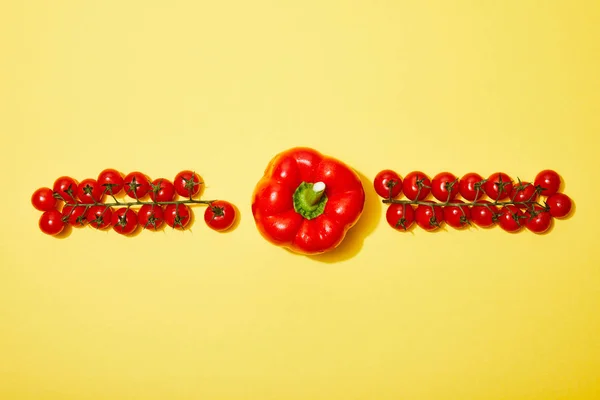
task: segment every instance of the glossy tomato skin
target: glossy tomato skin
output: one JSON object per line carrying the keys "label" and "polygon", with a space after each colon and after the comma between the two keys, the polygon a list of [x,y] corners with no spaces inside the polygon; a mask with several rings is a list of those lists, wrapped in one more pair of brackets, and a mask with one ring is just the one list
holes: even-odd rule
{"label": "glossy tomato skin", "polygon": [[104,189],[96,180],[92,179],[85,179],[79,183],[77,189],[77,197],[80,202],[84,204],[92,204],[96,203],[101,202],[103,197]]}
{"label": "glossy tomato skin", "polygon": [[76,197],[77,190],[78,184],[76,180],[70,177],[66,176],[62,176],[57,179],[54,183],[53,187],[53,191],[64,201],[72,204],[77,202]]}
{"label": "glossy tomato skin", "polygon": [[84,206],[69,205],[65,205],[62,210],[63,220],[70,225],[76,227],[84,226],[87,222],[87,215],[88,209]]}
{"label": "glossy tomato skin", "polygon": [[112,220],[112,208],[101,205],[96,205],[90,207],[87,214],[87,218],[91,226],[97,229],[104,229],[111,226]]}
{"label": "glossy tomato skin", "polygon": [[234,224],[236,217],[236,211],[232,204],[226,201],[219,200],[213,202],[205,209],[204,218],[206,224],[212,229],[216,231],[224,231],[229,229]]}
{"label": "glossy tomato skin", "polygon": [[521,183],[514,185],[512,190],[510,194],[510,199],[513,201],[522,204],[514,204],[520,208],[528,208],[531,204],[527,203],[537,202],[538,196],[535,186],[530,183],[526,182],[521,182]]}
{"label": "glossy tomato skin", "polygon": [[147,176],[140,172],[135,171],[128,174],[124,179],[124,189],[126,194],[130,197],[136,199],[141,199],[147,195],[150,190],[150,181]]}
{"label": "glossy tomato skin", "polygon": [[160,178],[155,180],[151,184],[150,197],[152,201],[159,202],[166,202],[173,201],[175,197],[175,188],[172,182],[166,179]]}
{"label": "glossy tomato skin", "polygon": [[397,230],[405,231],[409,229],[414,222],[415,218],[415,212],[413,206],[409,204],[405,204],[391,203],[387,209],[386,214],[386,219],[389,225],[393,228]]}
{"label": "glossy tomato skin", "polygon": [[566,195],[562,193],[556,193],[546,198],[546,203],[549,209],[551,216],[555,218],[563,218],[569,215],[572,207],[572,202],[570,198]]}
{"label": "glossy tomato skin", "polygon": [[57,210],[50,210],[44,212],[41,216],[39,220],[39,227],[42,232],[49,235],[56,235],[62,232],[64,228],[65,224],[62,220],[62,214]]}
{"label": "glossy tomato skin", "polygon": [[168,225],[173,228],[183,230],[188,224],[190,220],[191,214],[191,209],[187,205],[183,204],[170,204],[165,207],[164,214],[164,219],[167,224]]}
{"label": "glossy tomato skin", "polygon": [[406,175],[404,180],[402,189],[404,194],[408,199],[413,200],[424,200],[429,194],[431,190],[431,181],[429,177],[422,172],[418,171],[413,171]]}
{"label": "glossy tomato skin", "polygon": [[548,169],[542,171],[538,173],[534,181],[534,185],[541,187],[541,195],[546,196],[550,196],[558,192],[561,183],[561,179],[557,172]]}
{"label": "glossy tomato skin", "polygon": [[49,211],[56,208],[57,202],[53,195],[52,189],[45,187],[36,190],[33,194],[31,198],[31,202],[34,207],[35,208],[40,211]]}
{"label": "glossy tomato skin", "polygon": [[136,212],[130,208],[120,208],[112,213],[112,217],[111,224],[116,232],[124,235],[128,235],[135,231],[138,225],[138,220]]}
{"label": "glossy tomato skin", "polygon": [[106,194],[111,195],[116,195],[120,193],[123,189],[124,185],[124,180],[120,172],[114,169],[109,168],[102,171],[98,176],[97,180],[98,184],[102,187]]}
{"label": "glossy tomato skin", "polygon": [[493,200],[498,201],[507,199],[509,195],[513,189],[512,180],[509,176],[503,173],[498,172],[491,175],[487,180],[484,185],[484,189],[489,198]]}
{"label": "glossy tomato skin", "polygon": [[417,224],[423,229],[430,231],[436,230],[440,227],[444,220],[443,208],[441,206],[433,205],[434,203],[430,201],[431,205],[424,205],[422,204],[418,206],[415,212],[415,219]]}
{"label": "glossy tomato skin", "polygon": [[498,218],[498,223],[503,230],[510,233],[519,231],[525,225],[525,221],[523,212],[517,207],[513,205],[508,205],[500,208],[500,214]]}
{"label": "glossy tomato skin", "polygon": [[[335,249],[343,240],[348,230],[355,225],[362,213],[365,200],[365,194],[360,178],[356,172],[340,161],[332,157],[326,156],[312,149],[304,147],[297,147],[279,153],[268,164],[264,174],[255,187],[252,202],[252,211],[256,226],[260,233],[267,241],[300,254],[309,255],[321,254]],[[310,183],[324,182],[326,188],[324,192],[327,200],[322,214],[309,220],[294,209],[294,193],[303,182]]]}
{"label": "glossy tomato skin", "polygon": [[139,209],[138,214],[138,221],[141,226],[145,229],[154,230],[159,230],[164,223],[164,212],[162,207],[158,205],[151,204],[145,204]]}
{"label": "glossy tomato skin", "polygon": [[466,173],[459,181],[459,192],[462,197],[466,200],[470,201],[474,201],[478,200],[483,197],[485,193],[484,191],[483,184],[485,183],[484,178],[480,175],[476,173]]}
{"label": "glossy tomato skin", "polygon": [[380,197],[385,198],[395,198],[399,196],[402,191],[402,180],[398,174],[394,171],[388,169],[379,172],[376,176],[374,180],[374,188],[376,192]]}
{"label": "glossy tomato skin", "polygon": [[[451,206],[446,206],[443,208],[444,216],[444,221],[449,225],[455,228],[459,229],[467,227],[471,218],[471,211],[468,206],[464,205],[458,206],[455,205]],[[464,202],[460,200],[453,200],[452,203],[464,204]]]}
{"label": "glossy tomato skin", "polygon": [[453,174],[449,172],[443,172],[438,174],[432,179],[431,184],[431,193],[438,201],[442,202],[451,201],[455,198],[459,191],[459,183],[457,177]]}
{"label": "glossy tomato skin", "polygon": [[548,210],[538,206],[534,206],[533,211],[529,210],[525,212],[525,225],[528,230],[534,233],[543,233],[547,231],[550,227],[552,223],[552,217],[548,211]]}
{"label": "glossy tomato skin", "polygon": [[185,170],[178,173],[173,181],[176,192],[179,196],[186,198],[192,197],[200,193],[201,188],[203,183],[201,177],[194,172],[189,170]]}
{"label": "glossy tomato skin", "polygon": [[471,219],[477,226],[485,228],[490,227],[495,223],[497,211],[497,207],[493,205],[487,200],[478,200],[476,204],[482,204],[471,207]]}

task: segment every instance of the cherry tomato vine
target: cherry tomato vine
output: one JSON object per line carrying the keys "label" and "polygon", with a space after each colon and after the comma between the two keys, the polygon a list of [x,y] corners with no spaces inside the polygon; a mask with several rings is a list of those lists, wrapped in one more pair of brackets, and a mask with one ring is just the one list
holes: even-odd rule
{"label": "cherry tomato vine", "polygon": [[[431,178],[422,172],[414,171],[406,175],[404,181],[394,170],[386,169],[378,173],[374,180],[374,187],[378,195],[384,199],[382,202],[389,205],[386,214],[386,220],[392,228],[406,231],[415,223],[424,230],[433,231],[440,228],[444,222],[456,229],[464,228],[474,224],[481,227],[490,227],[497,224],[506,232],[517,232],[524,227],[535,233],[543,233],[549,230],[555,218],[563,218],[569,215],[572,207],[572,200],[566,195],[559,192],[561,177],[554,170],[545,170],[537,174],[533,183],[514,180],[504,173],[497,172],[485,179],[477,173],[468,173],[459,178],[448,172],[442,172]],[[402,193],[408,200],[397,199]],[[428,200],[430,193],[436,201]]]}
{"label": "cherry tomato vine", "polygon": [[[31,197],[32,205],[38,210],[43,212],[39,220],[39,229],[50,236],[60,234],[68,225],[77,227],[89,225],[97,229],[106,229],[111,228],[119,234],[130,235],[139,227],[150,230],[158,230],[165,224],[175,229],[183,230],[188,226],[192,216],[190,205],[198,204],[207,206],[204,215],[205,224],[215,231],[225,231],[232,227],[237,217],[235,207],[229,202],[222,200],[205,200],[197,198],[200,194],[203,183],[199,175],[192,171],[187,170],[179,172],[173,181],[163,178],[152,180],[138,170],[125,176],[115,169],[104,169],[96,179],[88,178],[78,182],[73,177],[63,176],[55,181],[52,188],[45,187],[37,189]],[[133,201],[123,200],[124,196],[129,197]]]}

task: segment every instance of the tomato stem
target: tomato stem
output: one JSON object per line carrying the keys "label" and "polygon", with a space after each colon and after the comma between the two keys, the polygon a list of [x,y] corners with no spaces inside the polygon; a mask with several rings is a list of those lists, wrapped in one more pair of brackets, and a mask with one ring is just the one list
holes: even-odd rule
{"label": "tomato stem", "polygon": [[[181,204],[211,204],[217,200],[205,200],[185,199],[187,200],[169,201],[142,201],[138,200],[134,202],[118,202],[118,201],[111,203],[97,203],[97,205],[102,205],[107,207],[118,206],[125,206],[129,208],[134,205],[158,205]],[[75,203],[77,204],[69,203],[65,203],[65,206],[80,207],[87,206],[88,208],[91,204]]]}

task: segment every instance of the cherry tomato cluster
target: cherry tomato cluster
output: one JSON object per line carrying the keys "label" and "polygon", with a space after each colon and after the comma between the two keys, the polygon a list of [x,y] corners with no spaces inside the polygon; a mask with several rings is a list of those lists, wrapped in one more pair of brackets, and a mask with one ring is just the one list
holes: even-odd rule
{"label": "cherry tomato cluster", "polygon": [[[221,200],[208,201],[196,199],[200,192],[203,184],[199,175],[189,170],[179,172],[172,181],[162,178],[152,180],[141,172],[132,172],[124,176],[116,169],[104,169],[96,179],[88,178],[79,182],[68,176],[62,176],[55,181],[52,188],[45,187],[37,189],[33,194],[31,199],[32,205],[43,213],[39,221],[41,231],[50,235],[58,235],[68,225],[78,227],[89,225],[97,229],[106,229],[111,228],[123,235],[130,235],[139,227],[154,231],[160,229],[164,223],[175,229],[183,229],[190,223],[191,211],[189,204],[207,204],[203,219],[209,227],[217,231],[225,231],[235,223],[236,211],[231,203]],[[129,197],[135,201],[119,201],[117,197]]]}
{"label": "cherry tomato cluster", "polygon": [[[386,214],[387,223],[396,230],[408,230],[415,222],[420,227],[429,231],[436,230],[444,223],[458,229],[464,228],[472,224],[482,227],[490,227],[497,224],[507,232],[516,232],[525,227],[536,234],[546,232],[552,224],[554,218],[564,218],[570,213],[572,205],[571,198],[559,192],[561,177],[554,170],[545,170],[537,174],[533,183],[514,180],[505,173],[497,172],[485,179],[477,173],[468,173],[460,178],[449,172],[442,172],[431,178],[421,171],[410,172],[402,179],[395,171],[387,169],[377,173],[374,182],[374,187],[379,196],[384,198],[383,202],[389,205]],[[409,200],[397,200],[402,194]]]}

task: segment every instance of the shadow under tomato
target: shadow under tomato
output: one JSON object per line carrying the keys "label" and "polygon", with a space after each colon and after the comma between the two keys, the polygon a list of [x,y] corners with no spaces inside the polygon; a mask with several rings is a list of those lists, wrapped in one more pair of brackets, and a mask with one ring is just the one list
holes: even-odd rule
{"label": "shadow under tomato", "polygon": [[364,175],[357,171],[365,192],[365,202],[362,214],[357,223],[347,232],[346,236],[339,246],[333,250],[322,254],[309,256],[308,257],[316,261],[327,263],[334,263],[344,261],[352,258],[361,250],[364,240],[375,230],[379,223],[381,218],[383,205],[380,198],[375,191],[373,187],[373,183]]}

